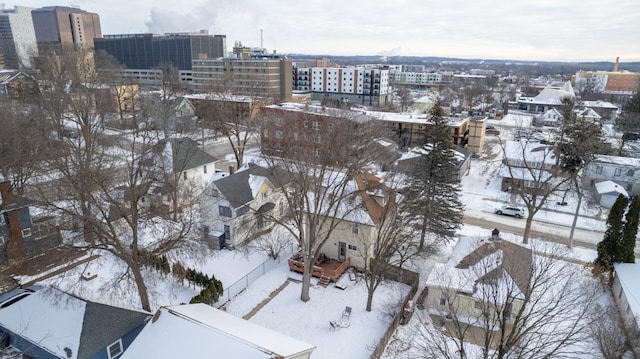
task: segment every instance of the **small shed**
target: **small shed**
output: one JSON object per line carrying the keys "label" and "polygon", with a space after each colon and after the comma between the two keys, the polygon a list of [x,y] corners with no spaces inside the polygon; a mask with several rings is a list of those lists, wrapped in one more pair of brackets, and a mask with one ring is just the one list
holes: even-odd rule
{"label": "small shed", "polygon": [[621,186],[610,180],[595,183],[596,201],[602,206],[606,208],[611,208],[620,194],[624,195],[625,197],[629,197],[627,191]]}

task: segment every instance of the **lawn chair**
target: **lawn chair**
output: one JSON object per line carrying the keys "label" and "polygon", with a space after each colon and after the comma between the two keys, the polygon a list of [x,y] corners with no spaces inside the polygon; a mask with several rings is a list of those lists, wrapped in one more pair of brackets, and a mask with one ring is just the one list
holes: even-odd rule
{"label": "lawn chair", "polygon": [[342,319],[345,320],[343,319],[349,320],[350,318],[351,311],[351,307],[347,305],[342,314]]}

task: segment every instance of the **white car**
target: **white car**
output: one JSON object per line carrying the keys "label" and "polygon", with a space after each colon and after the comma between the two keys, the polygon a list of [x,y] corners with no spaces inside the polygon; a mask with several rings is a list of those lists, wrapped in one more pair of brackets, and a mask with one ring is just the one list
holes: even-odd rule
{"label": "white car", "polygon": [[521,218],[525,217],[525,210],[522,208],[514,206],[509,205],[505,205],[495,210],[495,213],[501,215],[507,215],[512,216],[517,218]]}

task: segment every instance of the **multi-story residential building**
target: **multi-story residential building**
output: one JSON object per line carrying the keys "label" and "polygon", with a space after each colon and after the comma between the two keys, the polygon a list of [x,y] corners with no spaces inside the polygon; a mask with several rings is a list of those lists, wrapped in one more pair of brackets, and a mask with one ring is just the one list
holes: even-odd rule
{"label": "multi-story residential building", "polygon": [[392,73],[392,82],[396,84],[408,85],[412,86],[421,87],[429,87],[437,85],[442,81],[442,75],[438,73],[412,72],[406,72],[396,72]]}
{"label": "multi-story residential building", "polygon": [[383,106],[388,104],[391,99],[391,95],[389,83],[389,70],[370,67],[346,67],[340,68],[314,67],[309,70],[309,85],[312,92],[312,100],[323,100],[327,99],[354,104],[358,104],[376,106]]}
{"label": "multi-story residential building", "polygon": [[402,65],[402,72],[417,73],[421,73],[425,72],[425,65]]}
{"label": "multi-story residential building", "polygon": [[[269,155],[276,155],[282,157],[294,157],[301,160],[335,164],[336,163],[345,163],[352,153],[351,143],[348,142],[345,134],[351,134],[351,138],[355,140],[360,132],[358,128],[364,128],[367,123],[371,122],[372,118],[356,112],[316,106],[288,103],[284,104],[265,106],[262,110],[264,120],[261,129],[261,143],[263,152]],[[367,141],[374,141],[373,137]]]}
{"label": "multi-story residential building", "polygon": [[39,8],[31,11],[39,55],[42,56],[54,52],[59,53],[65,48],[83,48],[89,50],[93,50],[94,46],[94,39],[102,37],[99,15],[82,10],[78,8],[57,6],[50,6]]}
{"label": "multi-story residential building", "polygon": [[[385,122],[387,127],[389,127],[398,143],[401,148],[410,148],[418,146],[422,144],[424,140],[425,129],[429,126],[428,116],[423,114],[401,113],[392,113],[368,111],[366,114],[372,116],[379,121]],[[451,129],[452,143],[476,153],[482,153],[484,143],[486,123],[486,117],[480,116],[472,117],[448,117],[447,126]]]}
{"label": "multi-story residential building", "polygon": [[269,98],[280,100],[292,99],[292,61],[282,58],[278,59],[268,58],[223,58],[221,59],[193,60],[192,65],[193,79],[192,83],[193,87],[199,90],[212,91],[222,93],[230,93],[234,95]]}
{"label": "multi-story residential building", "polygon": [[5,9],[3,4],[0,4],[0,53],[4,59],[5,67],[13,69],[31,68],[31,57],[37,57],[37,44],[31,12],[34,8],[16,6],[12,9]]}
{"label": "multi-story residential building", "polygon": [[102,38],[95,40],[95,51],[102,51],[112,56],[121,64],[126,67],[125,74],[142,83],[156,83],[162,76],[161,66],[173,65],[180,73],[181,80],[191,82],[192,60],[202,60],[220,58],[226,54],[226,35],[209,35],[207,29],[194,33],[168,33],[164,35],[154,35],[149,33],[137,34],[126,34],[106,35]]}

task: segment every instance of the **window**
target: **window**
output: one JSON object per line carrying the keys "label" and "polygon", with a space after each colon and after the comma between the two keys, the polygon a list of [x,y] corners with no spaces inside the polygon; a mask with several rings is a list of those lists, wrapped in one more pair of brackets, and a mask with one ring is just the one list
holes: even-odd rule
{"label": "window", "polygon": [[263,137],[267,138],[268,137],[269,137],[268,129],[264,129],[263,132]]}
{"label": "window", "polygon": [[357,245],[348,244],[348,249],[353,251],[357,251]]}
{"label": "window", "polygon": [[264,190],[266,191],[262,192],[262,199],[265,200],[268,198],[268,191]]}
{"label": "window", "polygon": [[219,205],[219,215],[221,216],[228,217],[232,217],[231,208],[226,206]]}
{"label": "window", "polygon": [[314,148],[314,155],[317,157],[319,157],[321,153],[321,152],[320,148]]}
{"label": "window", "polygon": [[281,118],[276,118],[275,121],[276,126],[280,127],[281,126],[283,125],[283,119]]}
{"label": "window", "polygon": [[359,224],[357,223],[352,223],[351,228],[352,233],[354,234],[358,234],[359,232]]}
{"label": "window", "polygon": [[616,168],[614,174],[614,176],[620,176],[622,173],[622,169],[620,168]]}
{"label": "window", "polygon": [[242,207],[236,210],[236,215],[237,217],[241,216],[245,214],[249,211],[249,207],[245,206]]}
{"label": "window", "polygon": [[111,359],[116,357],[123,353],[122,343],[122,339],[118,339],[118,340],[107,347],[107,350],[108,358]]}
{"label": "window", "polygon": [[308,120],[305,120],[303,123],[304,128],[308,128]]}
{"label": "window", "polygon": [[321,143],[321,136],[318,134],[314,134],[313,139],[314,143]]}
{"label": "window", "polygon": [[211,191],[211,196],[213,197],[217,197],[219,196],[219,192],[216,188],[212,188]]}
{"label": "window", "polygon": [[315,130],[319,130],[320,128],[320,123],[317,121],[313,121],[313,129]]}
{"label": "window", "polygon": [[633,169],[629,169],[627,173],[627,176],[634,176],[635,171]]}
{"label": "window", "polygon": [[279,216],[283,216],[284,214],[284,204],[285,203],[281,202],[279,204]]}
{"label": "window", "polygon": [[6,223],[4,218],[4,214],[1,214],[0,212],[0,225],[4,225]]}
{"label": "window", "polygon": [[207,165],[203,166],[204,173],[206,174],[207,172],[207,166],[205,166]]}
{"label": "window", "polygon": [[30,237],[32,235],[31,230],[30,228],[26,228],[22,230],[22,236],[25,237]]}
{"label": "window", "polygon": [[276,152],[282,152],[282,145],[279,143],[277,143],[276,146]]}
{"label": "window", "polygon": [[477,309],[482,309],[483,307],[483,302],[481,301],[476,301],[474,304],[474,308]]}
{"label": "window", "polygon": [[513,306],[513,302],[507,302],[505,305],[504,312],[504,316],[506,320],[510,320],[512,316]]}
{"label": "window", "polygon": [[439,304],[442,306],[446,306],[448,300],[448,296],[445,292],[441,292],[440,295],[440,300]]}
{"label": "window", "polygon": [[275,134],[276,139],[282,139],[283,137],[283,131],[279,130],[277,130],[276,129]]}
{"label": "window", "polygon": [[334,128],[334,124],[332,123],[330,123],[329,126],[329,131],[332,132],[333,132]]}
{"label": "window", "polygon": [[183,172],[183,179],[186,180],[187,180],[187,172]]}
{"label": "window", "polygon": [[293,138],[296,142],[298,139],[298,134],[299,133],[295,132],[293,134]]}

